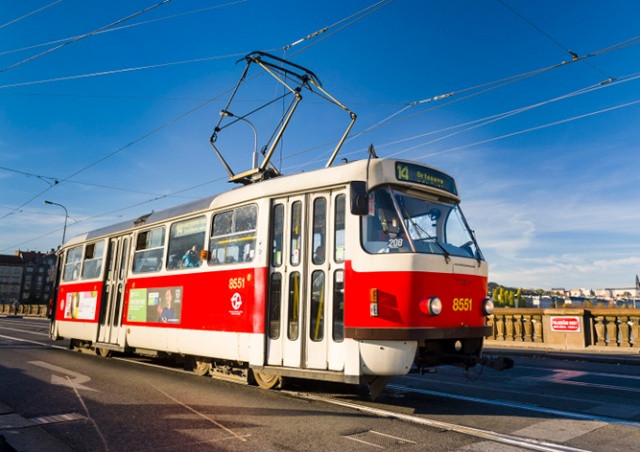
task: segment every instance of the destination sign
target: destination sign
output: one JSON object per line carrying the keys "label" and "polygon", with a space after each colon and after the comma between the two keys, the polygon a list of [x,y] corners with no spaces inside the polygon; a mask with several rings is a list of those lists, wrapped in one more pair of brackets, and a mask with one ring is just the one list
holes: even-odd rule
{"label": "destination sign", "polygon": [[396,177],[398,181],[411,182],[444,190],[457,196],[457,193],[455,183],[453,178],[437,170],[410,163],[400,162],[396,162]]}

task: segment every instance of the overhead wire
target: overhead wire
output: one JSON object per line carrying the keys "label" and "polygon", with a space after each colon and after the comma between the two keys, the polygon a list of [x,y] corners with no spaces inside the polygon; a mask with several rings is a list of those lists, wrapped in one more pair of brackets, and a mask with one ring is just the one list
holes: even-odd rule
{"label": "overhead wire", "polygon": [[[575,52],[570,49],[530,20],[511,6],[506,3],[502,0],[496,0],[499,4],[524,21],[529,25],[548,39],[567,52],[571,55],[573,59],[577,59],[580,56]],[[607,77],[611,76],[588,61],[584,62],[598,72]]]}
{"label": "overhead wire", "polygon": [[[202,107],[223,95],[233,89],[233,87],[224,91],[218,95],[212,98],[174,119],[170,121],[126,145],[108,154],[86,166],[64,178],[60,180],[61,183],[85,170],[96,165],[101,162],[153,134],[167,126]],[[48,191],[51,187],[39,193],[12,211],[0,217],[1,220],[19,211],[20,209]],[[365,17],[394,0],[383,0],[375,4],[362,10],[366,12]],[[356,19],[330,34],[327,37],[340,31],[361,19],[362,17]],[[310,45],[296,52],[296,54],[306,50]],[[163,198],[164,196],[148,201],[151,202]],[[344,22],[344,20],[340,20],[331,26]],[[353,17],[359,14],[356,13],[348,17]],[[371,11],[371,7],[378,7]],[[9,86],[0,86],[1,89]],[[260,74],[257,74],[250,78],[256,77]],[[331,27],[330,25],[327,29]]]}
{"label": "overhead wire", "polygon": [[184,60],[133,67],[110,70],[81,74],[57,77],[32,81],[11,83],[10,84],[0,85],[0,89],[2,89],[46,83],[56,82],[103,76],[129,72],[167,67],[185,64],[197,63],[235,57],[240,57],[247,54],[244,52],[237,53]]}
{"label": "overhead wire", "polygon": [[[249,0],[236,0],[236,1],[195,10],[188,11],[167,16],[148,20],[131,24],[108,28],[94,33],[96,35],[133,28],[134,27],[176,18],[207,11],[235,5],[236,4],[247,2]],[[81,37],[83,35],[76,35],[33,45],[11,50],[0,51],[0,55],[4,55],[32,49],[49,45],[51,45]]]}
{"label": "overhead wire", "polygon": [[415,158],[419,159],[456,151],[479,145],[504,139],[554,126],[597,115],[620,109],[629,107],[640,104],[640,99],[628,102],[610,107],[587,113],[560,120],[547,123],[542,125],[536,126],[484,140],[432,153],[423,155]]}
{"label": "overhead wire", "polygon": [[51,48],[32,56],[0,69],[0,74],[14,68],[32,61],[43,56],[65,47],[86,38],[94,35],[100,31],[104,30],[143,14],[148,12],[171,1],[172,0],[162,0],[161,2],[136,12],[100,28],[71,39],[57,46]]}
{"label": "overhead wire", "polygon": [[368,6],[334,23],[323,27],[281,48],[281,50],[286,51],[290,50],[293,47],[311,39],[315,38],[342,23],[356,17],[356,19],[344,27],[342,27],[329,35],[341,30],[367,16],[394,1],[395,0],[381,0],[374,4]]}
{"label": "overhead wire", "polygon": [[[609,48],[603,50],[609,51],[618,50],[618,49],[632,45],[636,45],[638,43],[637,41],[639,37],[635,37],[622,43],[619,43]],[[165,197],[169,195],[162,195],[162,196],[146,201],[142,203],[139,203],[133,206],[130,206],[126,208],[124,208],[125,210],[145,203],[152,202]],[[120,151],[117,150],[102,159],[99,160],[91,164],[90,166],[97,164],[105,158],[109,158],[108,157]],[[417,101],[403,107],[403,111],[404,110],[409,106],[419,105],[422,103],[419,101]],[[599,53],[595,53],[581,57],[579,58],[589,58],[598,54]],[[210,181],[198,185],[203,185],[208,184],[213,182],[214,181]],[[298,53],[306,49],[311,46],[308,46],[295,53]],[[216,97],[216,98],[220,96],[229,91],[230,90],[227,90]],[[558,67],[562,65],[567,64],[567,62],[562,62]],[[211,101],[215,100],[215,98],[213,98],[209,100],[206,102],[208,103]],[[71,177],[77,174],[79,174],[77,172],[67,177]],[[389,2],[378,2],[378,4],[387,3]],[[133,142],[128,145],[124,146],[127,147],[134,143],[134,142]],[[185,113],[187,114],[181,115],[181,117],[182,117],[190,113]],[[397,115],[393,114],[389,119]],[[334,33],[342,29],[345,27],[343,27],[339,30],[336,30]],[[319,35],[320,34],[315,34],[314,37]],[[329,36],[330,35],[325,35],[325,38]],[[297,44],[300,42],[297,42],[293,44]],[[322,32],[324,34],[326,30]],[[314,35],[312,34],[307,37]],[[149,135],[148,133],[145,137]],[[136,142],[140,140],[138,140],[134,141]],[[197,107],[196,108],[201,108],[199,107],[201,106]],[[481,86],[483,85],[479,85],[477,86]],[[461,91],[458,92],[462,92],[462,89]],[[623,107],[618,107],[621,108]],[[175,121],[170,121],[173,122]],[[189,189],[184,189],[187,190]],[[105,215],[107,214],[102,214]]]}
{"label": "overhead wire", "polygon": [[[561,68],[573,63],[640,44],[640,35],[593,52],[575,59],[568,60],[552,65],[526,72],[479,84],[412,102],[406,104],[400,109],[372,125],[351,135],[346,141],[350,141],[367,133],[382,127],[386,127],[411,118],[440,109],[445,107],[509,85],[513,83],[539,75],[549,71]],[[471,92],[467,96],[459,97],[409,115],[397,118],[402,113],[416,106],[428,104],[436,100],[448,99],[465,92]],[[285,157],[285,159],[305,154],[335,143],[335,139],[295,153]],[[315,159],[300,166],[305,166],[320,161],[330,150]],[[610,78],[600,83],[610,83],[616,79]]]}
{"label": "overhead wire", "polygon": [[[597,90],[640,79],[640,72],[620,77],[613,81],[606,81],[590,85],[580,89],[552,98],[532,104],[467,122],[420,134],[411,137],[407,137],[390,142],[376,145],[376,149],[382,149],[389,146],[453,130],[462,129],[418,145],[403,149],[387,155],[386,157],[396,156],[443,140],[460,134],[513,116],[528,111],[556,102],[592,92]],[[321,160],[321,157],[296,166],[294,167],[302,167],[314,164]],[[347,156],[364,152],[367,148],[364,148],[343,154]]]}
{"label": "overhead wire", "polygon": [[0,25],[0,29],[4,28],[17,22],[33,15],[51,7],[54,6],[62,1],[63,0],[56,0],[46,5],[17,18],[10,21],[6,23]]}

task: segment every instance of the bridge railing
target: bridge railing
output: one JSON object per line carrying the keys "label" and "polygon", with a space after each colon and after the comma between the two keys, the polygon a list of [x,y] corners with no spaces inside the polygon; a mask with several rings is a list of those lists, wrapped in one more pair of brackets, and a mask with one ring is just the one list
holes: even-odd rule
{"label": "bridge railing", "polygon": [[20,316],[43,317],[47,317],[47,305],[41,304],[21,304],[16,307],[12,304],[0,304],[0,315],[16,315]]}
{"label": "bridge railing", "polygon": [[487,345],[502,343],[514,346],[531,347],[543,345],[547,348],[568,350],[583,349],[620,349],[640,350],[640,309],[566,309],[496,308],[487,323],[493,326],[493,335],[487,339]]}

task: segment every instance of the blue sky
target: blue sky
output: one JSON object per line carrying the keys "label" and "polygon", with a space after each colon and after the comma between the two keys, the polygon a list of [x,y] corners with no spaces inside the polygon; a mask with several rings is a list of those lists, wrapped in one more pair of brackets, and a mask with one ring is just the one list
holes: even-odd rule
{"label": "blue sky", "polygon": [[[296,2],[292,1],[172,0],[97,34],[90,33],[162,2],[148,1],[23,0],[0,5],[0,253],[11,254],[17,249],[46,250],[60,245],[64,216],[62,208],[44,204],[44,199],[66,205],[70,218],[66,237],[231,188],[208,140],[229,96],[223,93],[235,85],[245,65],[236,61],[253,50],[267,51],[313,70],[328,91],[359,115],[353,133],[339,157],[362,159],[370,142],[380,155],[411,159],[440,168],[457,178],[463,208],[490,265],[490,280],[504,285],[530,288],[631,287],[640,268],[640,79],[640,3],[629,1],[417,0]],[[306,95],[275,159],[285,174],[324,166],[326,154],[349,122],[346,113]],[[219,141],[234,170],[246,169],[253,146],[253,132],[241,122]],[[245,83],[238,105],[249,109],[280,94],[280,87],[264,75]],[[282,112],[282,104],[277,104],[256,121],[260,143],[266,142],[270,122]],[[285,50],[285,46],[328,26],[325,32]],[[450,97],[410,106],[414,102],[449,93]]]}

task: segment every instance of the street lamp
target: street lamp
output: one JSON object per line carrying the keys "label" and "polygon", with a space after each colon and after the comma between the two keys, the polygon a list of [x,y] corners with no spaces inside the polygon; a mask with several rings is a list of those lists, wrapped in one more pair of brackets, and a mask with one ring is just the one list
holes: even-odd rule
{"label": "street lamp", "polygon": [[245,122],[249,124],[253,131],[254,135],[254,149],[252,158],[253,162],[253,169],[257,168],[258,164],[258,149],[257,151],[258,144],[258,140],[257,133],[256,129],[252,123],[243,116],[237,116],[230,112],[226,110],[221,110],[220,115],[223,116],[236,118],[236,121],[240,120]]}
{"label": "street lamp", "polygon": [[65,220],[64,224],[62,241],[62,245],[64,245],[66,233],[67,224],[68,216],[68,212],[66,208],[66,207],[61,204],[45,200],[44,203],[46,204],[59,206],[63,208],[65,212]]}

